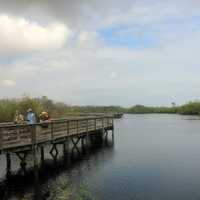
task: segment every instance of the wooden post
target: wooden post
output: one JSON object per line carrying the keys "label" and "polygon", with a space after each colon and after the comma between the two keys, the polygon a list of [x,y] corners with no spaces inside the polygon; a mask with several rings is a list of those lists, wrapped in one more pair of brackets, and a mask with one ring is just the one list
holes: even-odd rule
{"label": "wooden post", "polygon": [[102,118],[102,132],[101,137],[103,144],[104,142],[104,131],[105,133],[104,126],[104,118]]}
{"label": "wooden post", "polygon": [[84,136],[81,136],[81,152],[84,153],[85,151],[84,140]]}
{"label": "wooden post", "polygon": [[112,130],[112,139],[114,143],[114,130]]}
{"label": "wooden post", "polygon": [[36,125],[32,125],[31,127],[32,141],[32,153],[34,165],[34,168],[38,168],[38,164],[37,153],[37,138]]}
{"label": "wooden post", "polygon": [[68,137],[65,143],[66,145],[66,153],[69,153],[70,143],[69,137]]}
{"label": "wooden post", "polygon": [[114,130],[114,118],[112,118],[112,127]]}
{"label": "wooden post", "polygon": [[11,160],[10,153],[7,153],[6,155],[7,167],[6,172],[7,170],[7,175],[8,177],[11,173]]}
{"label": "wooden post", "polygon": [[0,150],[3,150],[3,128],[0,128]]}
{"label": "wooden post", "polygon": [[37,151],[37,147],[35,144],[33,151],[34,167],[34,168],[38,168],[38,164]]}
{"label": "wooden post", "polygon": [[53,123],[51,121],[51,140],[52,142],[54,138],[53,133]]}
{"label": "wooden post", "polygon": [[69,121],[67,121],[66,125],[67,129],[67,133],[64,144],[63,145],[64,154],[68,153],[67,154],[69,153]]}
{"label": "wooden post", "polygon": [[67,121],[67,125],[66,123],[67,127],[67,136],[65,142],[65,151],[64,158],[66,161],[69,166],[70,164],[70,155],[69,151],[70,143],[70,137],[69,139],[70,135],[70,124],[69,126],[70,121]]}
{"label": "wooden post", "polygon": [[104,132],[104,118],[102,118],[102,135]]}
{"label": "wooden post", "polygon": [[34,172],[34,200],[36,200],[41,199],[40,192],[39,176],[38,160],[37,159],[37,150],[35,147],[33,152],[34,162],[34,170],[33,168]]}
{"label": "wooden post", "polygon": [[67,134],[69,138],[70,132],[70,128],[69,124],[70,122],[68,120],[67,125]]}
{"label": "wooden post", "polygon": [[65,126],[66,124],[66,138],[68,135],[68,122],[66,122]]}
{"label": "wooden post", "polygon": [[81,137],[81,148],[84,149],[84,137]]}
{"label": "wooden post", "polygon": [[10,169],[11,167],[11,160],[10,153],[7,153],[6,155],[7,165],[7,169]]}
{"label": "wooden post", "polygon": [[41,146],[40,151],[41,149],[41,162],[43,165],[44,161],[44,146]]}
{"label": "wooden post", "polygon": [[112,117],[112,139],[114,145],[114,119]]}
{"label": "wooden post", "polygon": [[89,136],[88,127],[89,123],[88,122],[88,118],[86,121],[86,144],[88,149],[89,145]]}
{"label": "wooden post", "polygon": [[79,132],[79,121],[77,120],[76,126],[77,132],[77,136]]}
{"label": "wooden post", "polygon": [[63,155],[65,155],[66,151],[66,144],[67,143],[63,142]]}

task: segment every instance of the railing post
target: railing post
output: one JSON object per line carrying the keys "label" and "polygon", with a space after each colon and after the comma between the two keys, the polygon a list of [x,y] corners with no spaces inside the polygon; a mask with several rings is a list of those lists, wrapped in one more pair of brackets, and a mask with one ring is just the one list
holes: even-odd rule
{"label": "railing post", "polygon": [[67,133],[65,145],[65,153],[69,153],[69,122],[68,120],[66,126],[67,124]]}
{"label": "railing post", "polygon": [[114,118],[112,116],[112,139],[114,145]]}
{"label": "railing post", "polygon": [[104,126],[104,116],[102,119],[102,132],[101,136],[102,140],[102,144],[104,145],[104,135],[105,131]]}
{"label": "railing post", "polygon": [[68,134],[68,123],[67,122],[65,123],[66,129],[66,138]]}
{"label": "railing post", "polygon": [[0,151],[4,150],[3,149],[3,130],[2,129],[4,128],[0,128]]}
{"label": "railing post", "polygon": [[69,121],[67,121],[67,133],[68,137],[70,134],[70,130]]}
{"label": "railing post", "polygon": [[89,146],[89,131],[88,126],[89,122],[88,124],[88,118],[86,121],[86,139],[87,149]]}
{"label": "railing post", "polygon": [[36,145],[37,140],[36,135],[36,125],[29,125],[31,130],[31,140],[32,146]]}
{"label": "railing post", "polygon": [[79,123],[78,119],[76,124],[77,128],[76,126],[77,131],[77,136],[79,132]]}
{"label": "railing post", "polygon": [[102,118],[102,134],[104,131],[104,118]]}

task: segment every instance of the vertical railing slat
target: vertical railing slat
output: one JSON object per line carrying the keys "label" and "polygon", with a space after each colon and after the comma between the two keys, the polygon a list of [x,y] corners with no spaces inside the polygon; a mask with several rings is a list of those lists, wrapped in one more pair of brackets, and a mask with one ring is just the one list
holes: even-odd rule
{"label": "vertical railing slat", "polygon": [[53,121],[51,124],[51,141],[55,140],[54,139],[53,132]]}

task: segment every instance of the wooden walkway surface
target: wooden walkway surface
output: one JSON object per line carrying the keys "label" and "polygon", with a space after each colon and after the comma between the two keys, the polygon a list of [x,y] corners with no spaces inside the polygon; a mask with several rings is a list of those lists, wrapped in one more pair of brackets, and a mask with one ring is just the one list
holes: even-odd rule
{"label": "wooden walkway surface", "polygon": [[113,116],[103,116],[95,117],[89,116],[91,117],[79,117],[68,119],[60,119],[49,121],[51,122],[40,123],[32,125],[22,124],[24,125],[16,125],[8,123],[4,124],[0,124],[0,153],[14,152],[21,151],[28,149],[32,150],[33,146],[43,145],[47,143],[51,143],[52,144],[58,142],[63,141],[71,137],[79,137],[96,133],[98,131],[102,130],[104,131],[113,130]]}

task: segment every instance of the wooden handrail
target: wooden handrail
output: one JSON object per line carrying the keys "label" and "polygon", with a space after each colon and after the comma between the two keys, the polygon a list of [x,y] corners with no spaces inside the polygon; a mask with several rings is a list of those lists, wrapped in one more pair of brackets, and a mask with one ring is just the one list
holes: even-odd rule
{"label": "wooden handrail", "polygon": [[[35,123],[36,124],[31,124],[32,127],[32,125],[35,125],[47,124],[54,123],[61,123],[65,122],[78,121],[83,121],[87,119],[89,120],[94,119],[110,118],[112,118],[114,117],[109,115],[107,116],[106,114],[105,116],[93,117],[89,116],[91,117],[83,117],[68,119],[68,118],[52,119],[48,121]],[[31,126],[30,125],[25,123],[26,124],[15,124],[11,122],[9,123],[0,123],[0,128],[3,127],[11,127],[24,126]]]}
{"label": "wooden handrail", "polygon": [[38,123],[32,125],[26,124],[18,124],[8,125],[0,127],[0,150],[5,149],[18,147],[30,145],[35,145],[46,142],[52,142],[55,140],[65,138],[73,135],[73,136],[94,131],[98,129],[99,130],[113,126],[113,118],[109,116],[102,116],[100,117],[90,117],[71,119],[58,119],[55,121],[50,121]]}

